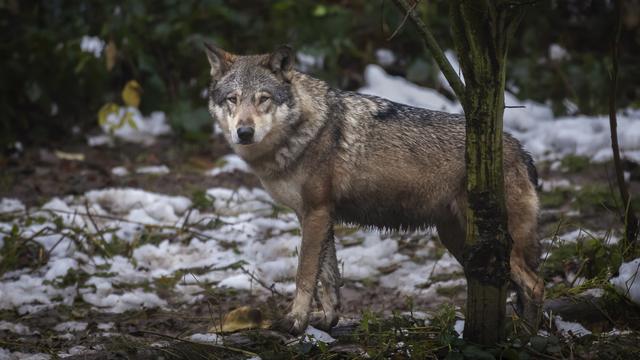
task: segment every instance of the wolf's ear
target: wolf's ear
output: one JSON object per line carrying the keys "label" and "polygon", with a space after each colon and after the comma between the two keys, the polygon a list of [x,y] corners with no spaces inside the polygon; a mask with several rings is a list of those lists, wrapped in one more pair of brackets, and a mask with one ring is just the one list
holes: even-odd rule
{"label": "wolf's ear", "polygon": [[269,65],[271,70],[276,74],[282,76],[285,81],[290,82],[293,75],[293,71],[295,56],[292,48],[287,45],[283,45],[270,54],[269,61]]}
{"label": "wolf's ear", "polygon": [[217,80],[229,69],[231,65],[235,60],[235,55],[234,55],[223,50],[208,42],[204,42],[204,46],[207,57],[211,67],[211,75],[213,79]]}

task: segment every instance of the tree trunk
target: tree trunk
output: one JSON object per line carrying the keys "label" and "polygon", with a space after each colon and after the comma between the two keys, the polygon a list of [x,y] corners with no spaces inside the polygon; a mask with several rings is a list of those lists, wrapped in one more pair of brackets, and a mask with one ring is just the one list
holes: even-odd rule
{"label": "tree trunk", "polygon": [[631,260],[636,257],[635,247],[640,229],[638,219],[631,204],[629,192],[624,178],[624,174],[621,162],[617,132],[617,125],[616,100],[618,77],[618,63],[619,41],[621,30],[622,4],[622,0],[616,0],[615,4],[616,8],[616,26],[611,45],[611,58],[612,64],[609,97],[609,112],[610,134],[611,138],[613,159],[618,187],[622,202],[623,210],[622,220],[624,224],[624,237],[622,242],[623,254],[626,260]]}
{"label": "tree trunk", "polygon": [[463,263],[468,285],[468,292],[464,338],[477,343],[491,345],[504,340],[507,286],[510,280],[510,255],[512,240],[508,232],[504,193],[502,137],[504,103],[505,71],[508,43],[524,14],[522,7],[530,0],[450,0],[450,14],[454,42],[466,83],[462,83],[433,36],[415,11],[415,3],[407,0],[394,0],[418,28],[428,48],[462,104],[466,119],[466,161],[468,202],[465,245]]}
{"label": "tree trunk", "polygon": [[521,18],[521,14],[510,14],[512,8],[497,1],[452,0],[450,10],[454,40],[465,81],[465,92],[462,102],[466,119],[466,162],[468,202],[465,245],[463,265],[468,285],[468,292],[464,338],[473,342],[490,345],[505,339],[505,317],[507,290],[510,279],[510,267],[509,263],[512,240],[508,232],[504,193],[503,158],[503,121],[506,55],[508,41]]}

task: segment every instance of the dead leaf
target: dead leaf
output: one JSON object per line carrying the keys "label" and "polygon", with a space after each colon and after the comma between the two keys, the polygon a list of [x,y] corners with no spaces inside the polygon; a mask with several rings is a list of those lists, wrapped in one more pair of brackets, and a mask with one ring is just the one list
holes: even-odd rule
{"label": "dead leaf", "polygon": [[111,71],[115,65],[116,64],[117,54],[118,53],[116,45],[114,41],[110,40],[107,45],[105,50],[106,66],[108,71]]}
{"label": "dead leaf", "polygon": [[54,153],[57,158],[62,160],[73,161],[84,161],[85,159],[85,155],[81,153],[70,153],[56,150]]}
{"label": "dead leaf", "polygon": [[223,320],[222,325],[215,325],[210,328],[208,332],[221,333],[228,333],[251,329],[262,328],[267,328],[271,325],[269,321],[264,319],[262,313],[259,309],[255,309],[248,306],[244,306],[233,310],[226,315]]}

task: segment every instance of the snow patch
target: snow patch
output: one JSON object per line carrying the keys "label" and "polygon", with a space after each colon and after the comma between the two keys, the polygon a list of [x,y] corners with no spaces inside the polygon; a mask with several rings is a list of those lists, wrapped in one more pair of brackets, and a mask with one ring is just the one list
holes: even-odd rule
{"label": "snow patch", "polygon": [[25,206],[20,200],[11,198],[3,198],[1,199],[0,200],[0,214],[12,213],[23,212],[27,209],[26,208]]}
{"label": "snow patch", "polygon": [[84,322],[68,321],[69,322],[65,322],[57,324],[54,328],[55,331],[62,332],[77,332],[86,330],[88,323]]}
{"label": "snow patch", "polygon": [[83,52],[91,53],[97,58],[99,58],[105,46],[105,42],[99,38],[94,36],[88,36],[86,35],[81,38],[80,47]]}
{"label": "snow patch", "polygon": [[248,164],[240,157],[234,154],[224,155],[221,159],[217,161],[222,162],[222,166],[217,167],[210,170],[206,172],[207,175],[212,176],[216,176],[223,173],[227,173],[235,171],[246,172],[250,171]]}
{"label": "snow patch", "polygon": [[217,334],[211,333],[197,333],[189,336],[189,340],[202,343],[217,343],[222,340],[220,338]]}
{"label": "snow patch", "polygon": [[610,279],[610,281],[620,293],[627,297],[636,304],[640,305],[640,258],[621,264],[618,276]]}
{"label": "snow patch", "polygon": [[[158,111],[153,112],[148,116],[143,116],[140,110],[134,107],[121,107],[117,112],[109,114],[101,126],[104,134],[96,137],[89,137],[88,142],[90,146],[96,146],[105,145],[111,143],[109,137],[104,137],[105,134],[128,142],[139,143],[146,145],[152,144],[157,136],[168,134],[171,130],[167,122],[165,113]],[[126,115],[131,121],[121,121]]]}
{"label": "snow patch", "polygon": [[162,165],[158,166],[147,166],[139,167],[136,169],[136,173],[141,174],[155,174],[157,175],[168,174],[170,173],[170,169],[165,165]]}
{"label": "snow patch", "polygon": [[592,332],[587,329],[582,325],[578,323],[574,322],[565,321],[559,316],[554,316],[554,322],[556,327],[561,334],[565,336],[573,335],[574,336],[581,337],[586,335],[590,335]]}
{"label": "snow patch", "polygon": [[125,176],[129,175],[129,172],[126,167],[120,166],[119,166],[111,169],[111,173],[115,176]]}

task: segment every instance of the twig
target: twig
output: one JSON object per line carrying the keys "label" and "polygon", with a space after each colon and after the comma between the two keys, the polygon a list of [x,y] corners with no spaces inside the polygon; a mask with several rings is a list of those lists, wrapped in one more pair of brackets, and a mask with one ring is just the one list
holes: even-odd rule
{"label": "twig", "polygon": [[130,333],[135,336],[137,334],[147,334],[170,339],[191,344],[203,346],[207,346],[239,353],[249,356],[253,357],[257,357],[259,355],[250,351],[234,347],[209,343],[204,343],[196,342],[180,338],[173,336],[151,331],[141,330]]}
{"label": "twig", "polygon": [[107,242],[102,232],[99,228],[92,215],[89,208],[88,201],[85,200],[85,204],[86,214],[91,223],[95,229],[96,233],[97,233],[102,241],[102,247],[101,245],[102,250],[106,253],[107,257],[111,258],[112,256],[109,251],[104,247],[107,243]]}
{"label": "twig", "polygon": [[[168,229],[177,231],[181,231],[183,229],[181,227],[170,225],[164,225],[152,224],[131,220],[109,215],[103,215],[93,214],[92,216],[96,218],[100,218],[104,219],[117,221],[134,224],[147,227],[153,228],[164,229]],[[205,239],[218,240],[210,236],[195,230],[189,228],[184,231],[190,233],[197,237]],[[66,211],[67,210],[46,209],[46,211],[56,213],[72,214],[76,214],[82,216],[90,216],[85,213]]]}
{"label": "twig", "polygon": [[401,9],[408,14],[412,21],[416,26],[421,34],[426,45],[454,92],[457,97],[461,102],[464,99],[465,87],[460,78],[455,71],[453,67],[446,57],[443,51],[430,31],[423,21],[420,18],[413,7],[409,5],[406,0],[393,0],[397,7]]}
{"label": "twig", "polygon": [[[402,27],[403,27],[407,20],[409,16],[410,12],[408,11],[407,11],[403,19],[396,29],[395,30],[387,39],[387,41],[391,41],[398,33]],[[418,0],[412,5],[410,10],[413,11],[420,1],[421,0]]]}
{"label": "twig", "polygon": [[242,272],[248,275],[252,280],[256,281],[259,285],[268,290],[272,293],[272,296],[277,295],[281,297],[286,297],[286,296],[275,289],[275,283],[270,286],[269,286],[263,281],[258,278],[252,273],[247,270],[244,266],[241,266],[240,268]]}

